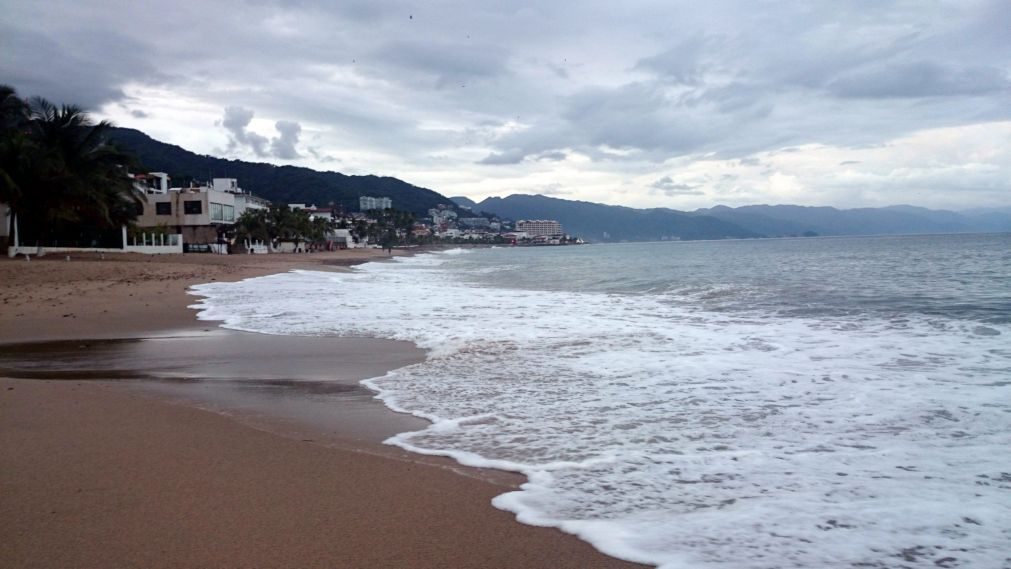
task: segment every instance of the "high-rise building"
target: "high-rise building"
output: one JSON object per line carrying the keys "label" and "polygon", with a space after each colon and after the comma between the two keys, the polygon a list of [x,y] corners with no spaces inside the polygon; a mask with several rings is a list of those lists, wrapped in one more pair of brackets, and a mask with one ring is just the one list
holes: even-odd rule
{"label": "high-rise building", "polygon": [[555,220],[520,220],[516,222],[516,231],[525,233],[530,236],[541,236],[560,235],[563,233],[561,224]]}
{"label": "high-rise building", "polygon": [[392,209],[392,200],[387,197],[379,197],[361,196],[359,199],[360,211]]}

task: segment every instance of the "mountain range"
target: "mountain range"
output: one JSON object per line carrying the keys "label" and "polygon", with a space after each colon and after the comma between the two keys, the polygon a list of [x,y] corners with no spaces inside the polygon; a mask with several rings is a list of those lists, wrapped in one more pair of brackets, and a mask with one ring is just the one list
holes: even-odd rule
{"label": "mountain range", "polygon": [[395,208],[425,217],[429,208],[451,204],[477,212],[510,219],[554,219],[559,221],[567,233],[592,241],[648,241],[670,239],[711,239],[798,236],[986,232],[1011,232],[1011,208],[977,209],[957,212],[902,205],[882,208],[843,209],[789,205],[757,205],[734,208],[719,206],[687,212],[663,208],[641,209],[562,199],[539,195],[512,195],[503,198],[493,197],[477,202],[464,197],[448,198],[432,190],[416,186],[392,177],[351,176],[335,172],[322,172],[303,167],[283,166],[226,159],[193,153],[178,146],[160,142],[137,130],[113,127],[110,134],[113,142],[136,156],[144,169],[169,173],[176,185],[184,185],[189,181],[220,177],[236,178],[243,189],[274,202],[342,206],[349,211],[357,211],[359,196],[390,197]]}
{"label": "mountain range", "polygon": [[1011,232],[1011,208],[981,209],[957,212],[902,205],[880,208],[839,209],[831,207],[813,207],[790,205],[757,205],[734,208],[722,206],[685,212],[662,208],[640,209],[561,199],[539,195],[512,195],[505,198],[493,197],[477,202],[464,198],[453,198],[460,206],[512,219],[548,218],[558,220],[566,231],[592,241],[642,241],[646,240],[808,236],[1000,232]]}

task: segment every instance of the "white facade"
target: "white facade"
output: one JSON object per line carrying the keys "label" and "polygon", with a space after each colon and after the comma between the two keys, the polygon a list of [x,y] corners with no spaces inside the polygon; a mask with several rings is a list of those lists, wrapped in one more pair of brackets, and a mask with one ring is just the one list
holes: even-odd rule
{"label": "white facade", "polygon": [[152,172],[147,174],[141,174],[129,175],[133,180],[135,188],[146,194],[164,194],[168,192],[170,179],[168,174],[160,172]]}
{"label": "white facade", "polygon": [[212,181],[212,188],[217,191],[221,192],[238,193],[242,193],[242,189],[238,187],[237,179],[231,178],[214,178]]}
{"label": "white facade", "polygon": [[432,219],[434,225],[439,226],[437,225],[447,224],[457,219],[457,213],[450,209],[437,209],[433,208],[428,210],[428,212]]}
{"label": "white facade", "polygon": [[455,228],[451,228],[444,231],[436,233],[436,236],[440,238],[460,238],[464,233],[460,230]]}
{"label": "white facade", "polygon": [[516,224],[516,228],[517,232],[524,232],[531,236],[552,235],[562,235],[562,229],[561,224],[555,220],[519,220]]}
{"label": "white facade", "polygon": [[352,236],[350,230],[346,229],[336,229],[332,231],[333,239],[338,246],[338,248],[354,248],[358,245],[355,244]]}
{"label": "white facade", "polygon": [[510,232],[506,233],[501,234],[502,239],[519,241],[531,238],[531,236],[524,232]]}
{"label": "white facade", "polygon": [[243,192],[234,178],[215,178],[210,185],[185,188],[167,188],[168,176],[159,172],[134,177],[146,193],[143,211],[137,219],[138,227],[165,227],[183,235],[184,242],[189,245],[215,243],[219,238],[219,230],[232,224],[248,209],[264,209],[270,205],[267,201]]}
{"label": "white facade", "polygon": [[361,196],[359,199],[359,205],[360,211],[392,209],[392,200],[387,197],[379,197]]}
{"label": "white facade", "polygon": [[254,196],[251,194],[242,193],[244,194],[235,194],[234,200],[236,211],[244,213],[245,211],[252,210],[258,210],[269,209],[270,203],[268,200]]}

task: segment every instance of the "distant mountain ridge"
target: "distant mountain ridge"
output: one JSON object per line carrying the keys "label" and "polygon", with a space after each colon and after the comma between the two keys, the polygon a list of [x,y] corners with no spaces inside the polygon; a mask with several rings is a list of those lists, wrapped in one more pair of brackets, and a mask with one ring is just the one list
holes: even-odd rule
{"label": "distant mountain ridge", "polygon": [[242,188],[268,200],[286,203],[302,203],[326,206],[331,202],[341,205],[348,211],[358,210],[358,198],[363,195],[391,198],[395,209],[410,211],[420,216],[427,215],[427,210],[442,204],[453,204],[450,199],[434,191],[416,186],[392,177],[364,176],[351,176],[335,172],[322,172],[303,167],[285,166],[225,159],[193,153],[178,146],[160,142],[137,130],[122,128],[112,128],[110,134],[111,140],[122,148],[135,154],[144,168],[167,173],[178,181],[192,179],[205,180],[210,177],[236,178]]}
{"label": "distant mountain ridge", "polygon": [[476,211],[477,203],[470,199],[464,196],[456,196],[450,198],[456,205]]}
{"label": "distant mountain ridge", "polygon": [[504,198],[492,197],[477,203],[465,197],[448,198],[437,192],[390,177],[345,175],[337,172],[322,172],[303,167],[285,166],[225,159],[193,153],[178,146],[160,142],[135,129],[113,128],[110,133],[113,142],[135,154],[146,169],[166,172],[181,184],[190,179],[205,180],[212,177],[237,178],[241,187],[271,201],[325,205],[333,203],[351,211],[357,210],[359,196],[391,197],[394,207],[425,217],[429,208],[451,204],[512,219],[557,219],[567,232],[591,241],[649,241],[669,239],[715,239],[793,236],[981,232],[1011,232],[1011,208],[981,208],[958,213],[903,205],[880,208],[841,209],[787,205],[756,205],[734,208],[719,206],[687,212],[663,208],[641,209],[562,199],[539,195],[511,195]]}
{"label": "distant mountain ridge", "polygon": [[880,208],[863,208],[844,210],[831,207],[813,207],[789,205],[757,205],[734,208],[719,206],[687,212],[665,209],[637,209],[561,199],[538,195],[511,195],[505,198],[494,197],[475,203],[467,198],[460,205],[514,219],[547,218],[558,220],[566,231],[592,241],[637,241],[673,239],[709,239],[763,237],[808,236],[984,232],[1011,232],[1011,208],[982,209],[960,213],[903,205]]}
{"label": "distant mountain ridge", "polygon": [[723,206],[697,210],[692,214],[713,216],[757,231],[769,237],[800,235],[807,232],[823,235],[861,235],[989,232],[1011,231],[1011,215],[1002,214],[991,215],[985,212],[969,214],[904,205],[875,208],[859,208],[843,210],[831,207],[814,207],[790,205],[754,205],[735,208]]}
{"label": "distant mountain ridge", "polygon": [[566,232],[590,241],[649,241],[669,239],[712,239],[761,237],[756,232],[711,216],[696,215],[665,209],[638,209],[587,202],[566,200],[538,195],[512,195],[505,198],[488,198],[476,204],[472,209],[491,213],[516,220],[544,218],[558,220]]}

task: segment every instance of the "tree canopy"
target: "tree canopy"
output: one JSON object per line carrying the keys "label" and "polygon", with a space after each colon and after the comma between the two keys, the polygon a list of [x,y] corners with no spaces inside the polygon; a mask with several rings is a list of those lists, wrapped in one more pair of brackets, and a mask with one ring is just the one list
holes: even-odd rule
{"label": "tree canopy", "polygon": [[306,210],[293,210],[285,204],[273,204],[267,209],[250,209],[243,213],[236,222],[235,229],[237,238],[264,242],[278,240],[320,242],[326,240],[326,234],[333,229],[333,224],[330,220],[319,218],[312,219]]}
{"label": "tree canopy", "polygon": [[135,188],[125,169],[133,162],[131,157],[107,141],[107,134],[112,125],[106,121],[95,123],[81,108],[71,105],[58,106],[42,98],[21,99],[12,87],[0,84],[0,201],[7,204],[20,221],[23,234],[42,244],[49,236],[72,227],[102,230],[129,224],[136,219],[142,196]]}

